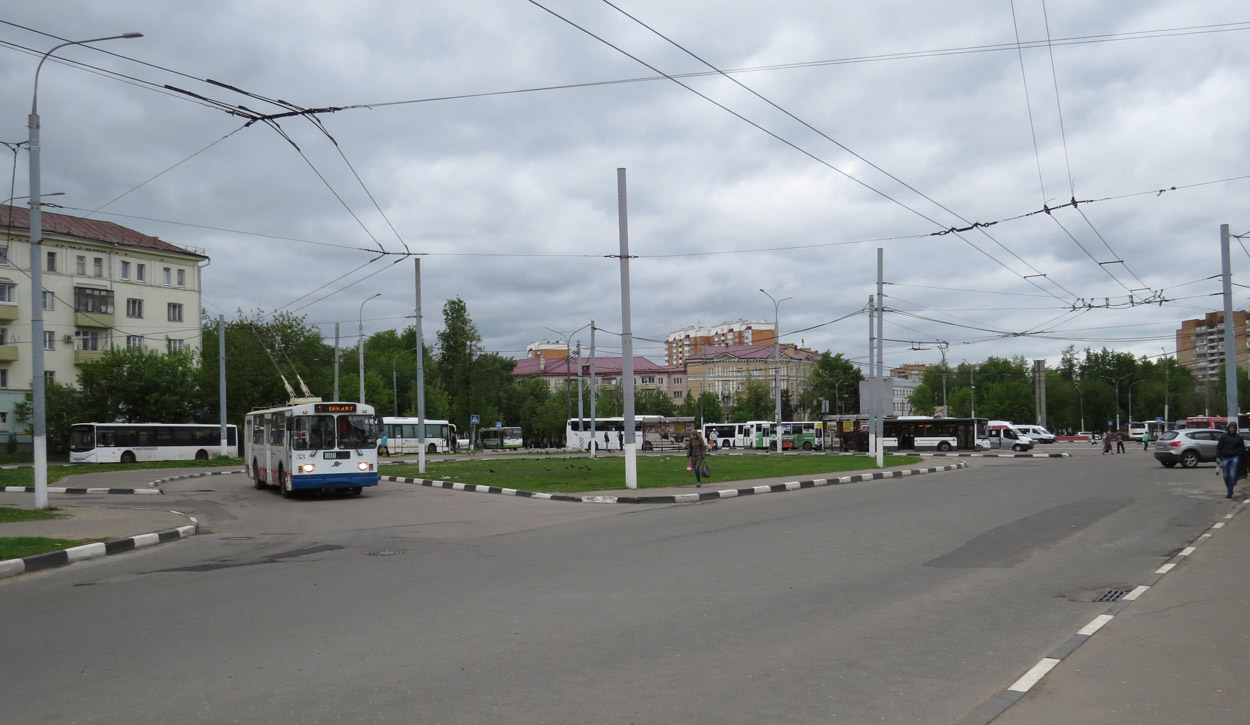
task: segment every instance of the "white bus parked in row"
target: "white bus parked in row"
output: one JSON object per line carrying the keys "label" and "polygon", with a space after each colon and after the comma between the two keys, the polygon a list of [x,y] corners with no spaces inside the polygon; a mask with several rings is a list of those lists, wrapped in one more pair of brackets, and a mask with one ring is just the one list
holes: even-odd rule
{"label": "white bus parked in row", "polygon": [[[129,463],[149,461],[206,460],[221,454],[221,426],[217,424],[113,423],[81,423],[70,426],[70,462],[75,463]],[[236,425],[228,425],[226,456],[237,457],[239,451]]]}
{"label": "white bus parked in row", "polygon": [[[420,419],[416,417],[383,417],[382,422],[382,431],[387,437],[387,447],[390,455],[399,455],[420,453]],[[456,425],[446,420],[435,420],[426,418],[424,440],[428,454],[455,452],[459,446]],[[463,447],[467,449],[467,442]]]}

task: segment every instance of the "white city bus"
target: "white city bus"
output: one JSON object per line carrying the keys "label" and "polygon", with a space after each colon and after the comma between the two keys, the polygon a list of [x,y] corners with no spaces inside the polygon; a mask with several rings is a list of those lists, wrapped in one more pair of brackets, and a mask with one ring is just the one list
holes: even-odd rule
{"label": "white city bus", "polygon": [[[590,418],[575,418],[567,420],[566,429],[566,447],[575,450],[588,450],[591,436],[595,437],[597,450],[620,450],[624,441],[624,417],[616,417],[598,418],[594,420],[594,428],[592,432]],[[635,444],[641,449],[643,442],[643,420],[646,416],[635,416]],[[660,416],[649,416],[658,420]]]}
{"label": "white city bus", "polygon": [[[382,421],[383,427],[382,431],[387,437],[387,447],[390,455],[398,455],[420,453],[420,419],[416,417],[384,417]],[[430,454],[452,452],[456,451],[457,427],[446,420],[434,420],[426,418],[425,423],[425,436],[426,452]]]}
{"label": "white city bus", "polygon": [[[703,426],[704,440],[710,447],[714,441],[716,449],[725,448],[740,448],[749,446],[746,423],[708,423]],[[713,431],[715,435],[714,440],[712,435]]]}
{"label": "white city bus", "polygon": [[297,491],[320,489],[359,494],[364,486],[377,486],[379,479],[377,468],[378,423],[372,406],[347,402],[321,402],[316,399],[284,406],[253,411],[246,415],[244,425],[245,467],[257,488],[277,487],[284,497],[292,497]]}
{"label": "white city bus", "polygon": [[[75,463],[132,463],[140,461],[207,460],[221,454],[220,425],[216,424],[113,423],[81,423],[70,426],[70,462]],[[227,425],[227,456],[238,457],[237,426]]]}
{"label": "white city bus", "polygon": [[478,442],[483,450],[515,450],[523,447],[522,427],[508,426],[483,428],[478,431]]}

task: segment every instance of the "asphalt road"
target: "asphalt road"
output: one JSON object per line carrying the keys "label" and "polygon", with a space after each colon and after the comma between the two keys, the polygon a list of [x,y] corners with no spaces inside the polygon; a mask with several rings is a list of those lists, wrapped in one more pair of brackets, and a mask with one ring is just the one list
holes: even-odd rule
{"label": "asphalt road", "polygon": [[972,460],[968,470],[692,505],[646,506],[573,504],[387,484],[358,498],[290,500],[253,488],[241,474],[169,483],[158,506],[196,513],[209,531],[183,542],[0,582],[0,682],[4,683],[5,719],[15,722],[186,722],[671,723],[955,723],[997,694],[1106,607],[1092,600],[1108,589],[1132,586],[1225,513],[1227,505],[1213,467],[1165,470],[1139,448],[1105,457],[1086,444],[1054,444],[1043,451],[1073,451],[1073,459]]}

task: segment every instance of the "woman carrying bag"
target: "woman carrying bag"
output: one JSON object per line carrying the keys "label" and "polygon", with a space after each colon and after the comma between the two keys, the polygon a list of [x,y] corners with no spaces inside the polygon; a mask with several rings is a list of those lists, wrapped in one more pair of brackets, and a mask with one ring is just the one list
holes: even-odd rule
{"label": "woman carrying bag", "polygon": [[701,487],[702,477],[709,475],[706,459],[706,446],[699,432],[693,431],[687,443],[688,471],[693,470],[696,478],[696,487]]}

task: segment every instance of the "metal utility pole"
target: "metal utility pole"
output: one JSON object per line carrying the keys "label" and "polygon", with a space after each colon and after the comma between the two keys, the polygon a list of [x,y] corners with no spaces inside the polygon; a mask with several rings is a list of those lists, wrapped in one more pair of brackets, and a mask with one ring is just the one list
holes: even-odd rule
{"label": "metal utility pole", "polygon": [[793,297],[788,297],[778,300],[761,288],[760,291],[766,295],[774,304],[775,316],[774,343],[774,382],[775,404],[774,427],[776,434],[776,447],[779,452],[781,444],[779,424],[782,418],[781,403],[781,377],[780,348],[779,307],[781,303],[793,299]]}
{"label": "metal utility pole", "polygon": [[[582,426],[584,420],[583,409],[582,384],[581,344],[579,339],[576,346],[577,383],[578,405],[578,411],[579,427]],[[593,437],[593,428],[592,430],[592,439]]]}
{"label": "metal utility pole", "polygon": [[339,383],[340,371],[340,323],[335,321],[334,346],[334,372],[333,401],[340,401]]}
{"label": "metal utility pole", "polygon": [[939,342],[938,345],[942,358],[942,397],[943,417],[949,417],[949,411],[947,405],[947,366],[946,353],[949,346],[949,342]]}
{"label": "metal utility pole", "polygon": [[883,360],[884,277],[883,247],[877,249],[877,296],[878,312],[876,320],[877,328],[877,376],[879,388],[878,405],[878,413],[876,421],[876,431],[879,444],[876,457],[878,467],[884,467],[884,445],[883,440],[884,418],[886,411],[886,406],[889,399],[886,395],[887,390],[892,390],[887,385]]}
{"label": "metal utility pole", "polygon": [[358,323],[358,347],[359,369],[359,396],[358,401],[363,405],[365,402],[365,381],[364,358],[363,306],[369,301],[381,295],[380,292],[362,301],[360,306]]}
{"label": "metal utility pole", "polygon": [[1034,360],[1035,392],[1035,424],[1041,426],[1045,426],[1046,417],[1046,395],[1045,372],[1045,360]]}
{"label": "metal utility pole", "polygon": [[1222,270],[1223,276],[1224,328],[1224,342],[1227,418],[1234,423],[1238,417],[1238,411],[1236,326],[1234,318],[1232,296],[1232,281],[1229,224],[1222,224],[1220,228]]}
{"label": "metal utility pole", "polygon": [[627,489],[637,489],[637,476],[634,392],[632,346],[632,329],[630,305],[627,189],[625,168],[617,168],[620,277],[621,285],[622,327],[621,339],[622,347],[622,376],[625,471]]}
{"label": "metal utility pole", "polygon": [[860,406],[866,414],[869,420],[868,441],[868,455],[875,455],[877,443],[876,430],[876,411],[877,407],[875,402],[876,388],[872,383],[875,373],[875,356],[876,352],[875,339],[875,319],[876,311],[874,294],[868,297],[868,361],[866,382],[861,389],[861,402]]}
{"label": "metal utility pole", "polygon": [[31,293],[32,431],[32,447],[34,470],[34,508],[42,510],[48,508],[46,430],[46,383],[44,363],[44,337],[42,285],[43,251],[42,243],[41,160],[40,118],[37,107],[39,74],[45,61],[58,50],[71,45],[80,45],[117,39],[129,39],[142,37],[141,33],[132,32],[112,36],[60,43],[42,55],[35,72],[31,108],[28,118],[29,196],[29,232]]}

